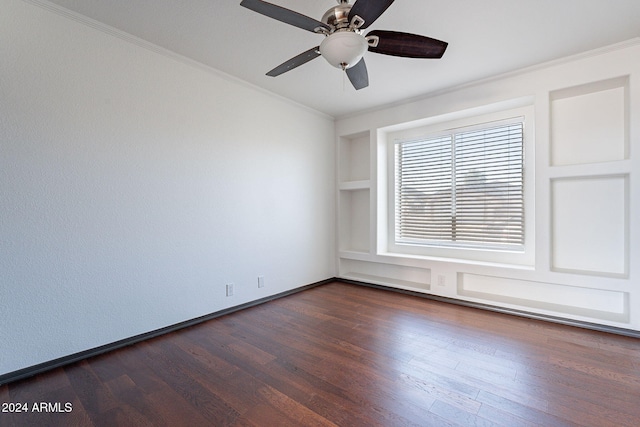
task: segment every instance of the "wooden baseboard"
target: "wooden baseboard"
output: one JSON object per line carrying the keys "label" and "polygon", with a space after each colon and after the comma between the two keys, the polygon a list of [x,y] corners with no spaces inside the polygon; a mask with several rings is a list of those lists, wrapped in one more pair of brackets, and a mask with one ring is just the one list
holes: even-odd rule
{"label": "wooden baseboard", "polygon": [[335,277],[310,284],[243,304],[222,310],[162,328],[107,344],[63,357],[0,375],[0,385],[20,380],[89,358],[99,355],[149,339],[153,338],[185,328],[232,313],[242,310],[309,289],[336,281]]}
{"label": "wooden baseboard", "polygon": [[473,308],[480,309],[537,320],[541,320],[570,326],[631,337],[640,338],[640,331],[632,330],[540,314],[520,310],[505,308],[487,304],[466,301],[433,295],[355,280],[336,278],[338,277],[324,280],[226,309],[152,331],[94,348],[11,372],[0,376],[0,385],[20,380],[95,356],[169,333],[229,314],[255,306],[309,289],[337,281],[420,297],[433,300]]}

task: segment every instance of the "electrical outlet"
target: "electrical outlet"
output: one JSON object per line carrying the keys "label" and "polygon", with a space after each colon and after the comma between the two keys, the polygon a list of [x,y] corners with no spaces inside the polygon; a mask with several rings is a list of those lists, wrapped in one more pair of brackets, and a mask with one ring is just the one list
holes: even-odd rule
{"label": "electrical outlet", "polygon": [[265,285],[265,281],[264,276],[258,276],[258,288],[263,288]]}
{"label": "electrical outlet", "polygon": [[438,275],[437,278],[437,285],[442,287],[446,286],[446,276],[444,275]]}
{"label": "electrical outlet", "polygon": [[226,285],[226,296],[228,297],[233,296],[234,292],[234,284],[231,283]]}

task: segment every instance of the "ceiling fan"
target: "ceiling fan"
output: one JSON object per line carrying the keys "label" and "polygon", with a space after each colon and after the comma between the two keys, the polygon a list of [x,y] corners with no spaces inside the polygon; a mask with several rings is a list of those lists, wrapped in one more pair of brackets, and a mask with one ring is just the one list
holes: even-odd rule
{"label": "ceiling fan", "polygon": [[441,58],[448,46],[446,42],[423,36],[400,32],[376,30],[370,31],[366,36],[362,34],[395,0],[357,0],[353,5],[347,0],[337,0],[338,6],[330,8],[319,21],[296,12],[261,0],[242,0],[240,4],[245,7],[261,14],[308,31],[324,35],[325,37],[321,44],[298,55],[269,71],[266,75],[274,77],[284,73],[304,64],[322,55],[330,64],[345,71],[353,86],[358,90],[368,86],[368,72],[363,56],[367,50],[375,53],[410,58]]}

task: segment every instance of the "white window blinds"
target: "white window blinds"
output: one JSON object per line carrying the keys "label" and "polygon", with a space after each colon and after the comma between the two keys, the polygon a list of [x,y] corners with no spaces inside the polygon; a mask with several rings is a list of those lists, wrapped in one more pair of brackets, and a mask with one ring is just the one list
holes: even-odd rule
{"label": "white window blinds", "polygon": [[438,244],[463,246],[522,248],[524,241],[523,152],[523,121],[498,124],[493,123],[467,130],[454,130],[445,135],[417,140],[396,142],[395,147],[395,235],[397,243]]}

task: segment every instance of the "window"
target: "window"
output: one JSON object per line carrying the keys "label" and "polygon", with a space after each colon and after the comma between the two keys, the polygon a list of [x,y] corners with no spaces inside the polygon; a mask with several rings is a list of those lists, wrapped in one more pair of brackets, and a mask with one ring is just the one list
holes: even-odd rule
{"label": "window", "polygon": [[395,244],[423,245],[524,251],[525,235],[524,158],[524,118],[517,118],[450,130],[426,137],[398,140],[394,144],[394,174]]}

